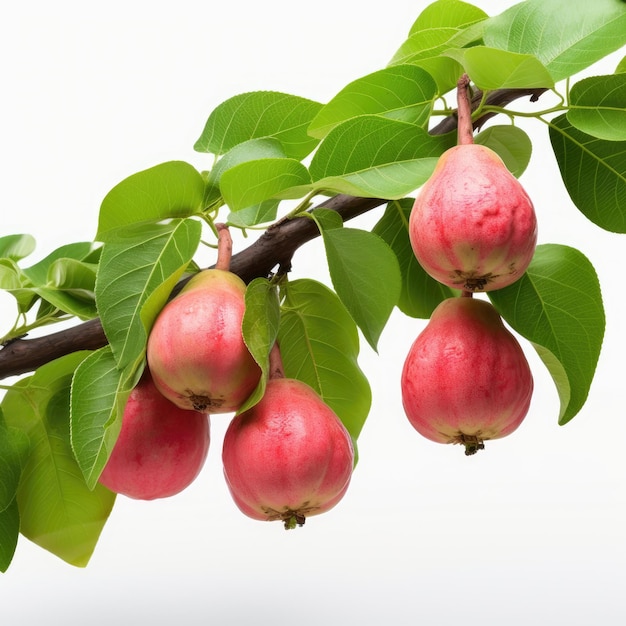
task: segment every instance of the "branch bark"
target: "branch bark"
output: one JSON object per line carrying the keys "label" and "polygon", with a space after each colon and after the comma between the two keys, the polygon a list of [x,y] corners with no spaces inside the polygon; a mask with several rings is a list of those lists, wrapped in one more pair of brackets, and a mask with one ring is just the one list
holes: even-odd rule
{"label": "branch bark", "polygon": [[[33,371],[40,366],[64,355],[81,350],[93,350],[105,346],[108,342],[99,319],[93,319],[61,331],[54,332],[42,337],[16,340],[0,349],[0,379]],[[232,256],[230,269],[247,283],[257,277],[267,276],[277,267],[288,272],[294,252],[307,242],[320,235],[314,220],[302,217],[277,223],[268,228],[263,235],[248,247]],[[373,198],[360,198],[339,194],[321,203],[316,208],[323,207],[337,212],[345,222],[386,203],[385,199]],[[535,102],[546,89],[493,90],[487,97],[486,104],[493,106],[504,106],[519,98],[528,97]],[[443,134],[457,130],[456,113],[446,118],[431,130],[431,134]],[[474,129],[478,129],[496,113],[489,112],[473,122]],[[482,92],[476,92],[472,98],[472,109],[476,109],[482,98]],[[180,290],[182,283],[178,283],[176,291]]]}

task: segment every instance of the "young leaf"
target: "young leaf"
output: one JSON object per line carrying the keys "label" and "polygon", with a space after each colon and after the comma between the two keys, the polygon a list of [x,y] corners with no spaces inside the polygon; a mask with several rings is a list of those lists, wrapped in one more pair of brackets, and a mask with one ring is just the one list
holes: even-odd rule
{"label": "young leaf", "polygon": [[10,505],[0,512],[0,572],[6,572],[12,560],[18,543],[20,522],[18,503],[15,497]]}
{"label": "young leaf", "polygon": [[309,189],[311,178],[305,166],[297,160],[288,158],[270,158],[244,162],[227,170],[222,174],[220,182],[220,190],[225,201],[232,211],[236,211],[250,207],[272,198],[298,198],[304,195]]}
{"label": "young leaf", "polygon": [[605,141],[588,135],[572,126],[563,114],[550,122],[550,139],[565,186],[574,204],[589,220],[608,231],[626,233],[626,142]]}
{"label": "young leaf", "polygon": [[29,440],[24,432],[14,428],[9,428],[6,424],[0,407],[0,512],[9,507],[14,500],[19,484],[23,466],[26,462],[29,445]]}
{"label": "young leaf", "polygon": [[598,361],[604,334],[605,318],[598,278],[592,265],[582,253],[571,247],[553,244],[545,244],[537,247],[535,255],[527,271],[518,281],[503,289],[492,291],[488,295],[504,319],[520,334],[531,341],[554,379],[560,398],[559,424],[565,424],[578,413],[586,401]]}
{"label": "young leaf", "polygon": [[440,94],[445,93],[454,87],[462,71],[461,65],[450,57],[440,56],[442,52],[450,48],[464,47],[481,37],[482,31],[474,28],[489,16],[480,9],[459,0],[436,0],[425,8],[411,27],[408,37],[391,60],[390,65],[405,63],[414,64],[426,70],[435,80]]}
{"label": "young leaf", "polygon": [[412,124],[375,115],[364,115],[347,121],[335,127],[322,142],[312,159],[310,171],[315,189],[334,191],[355,196],[398,199],[411,193],[429,178],[441,153],[457,141],[453,133],[437,137],[431,136],[423,129]]}
{"label": "young leaf", "polygon": [[101,205],[96,239],[100,241],[112,241],[118,232],[132,225],[146,223],[154,223],[171,218],[182,218],[199,214],[203,208],[205,182],[201,174],[186,162],[173,161],[161,164],[132,175],[121,182],[108,192]]}
{"label": "young leaf", "polygon": [[77,368],[73,377],[71,389],[70,418],[70,440],[73,453],[89,489],[94,489],[114,446],[120,431],[124,407],[131,390],[135,385],[142,368],[121,370],[117,368],[110,346],[106,346],[89,355]]}
{"label": "young leaf", "polygon": [[36,244],[35,240],[31,235],[25,234],[18,234],[0,237],[0,258],[7,258],[17,262],[29,255],[34,251]]}
{"label": "young leaf", "polygon": [[197,250],[201,234],[201,223],[194,219],[183,219],[164,224],[137,226],[134,233],[105,244],[96,283],[96,300],[103,328],[111,346],[119,369],[124,369],[130,364],[137,364],[143,357],[148,334],[154,320],[166,301],[173,288]]}
{"label": "young leaf", "polygon": [[272,91],[257,91],[237,95],[220,104],[210,115],[200,137],[193,146],[196,151],[212,153],[218,155],[225,153],[238,144],[252,139],[264,137],[274,137],[280,141],[287,157],[300,160],[307,156],[317,145],[317,140],[309,136],[306,129],[322,105],[316,102],[296,96]]}
{"label": "young leaf", "polygon": [[555,82],[577,73],[626,44],[626,3],[609,0],[596,0],[592,2],[585,0],[526,0],[515,5],[501,14],[485,21],[484,43],[488,46],[522,54],[534,55],[544,64]]}
{"label": "young leaf", "polygon": [[573,86],[570,92],[570,108],[567,113],[567,120],[578,129],[592,136],[609,141],[626,141],[626,73],[592,77],[581,80]]}
{"label": "young leaf", "polygon": [[363,114],[380,114],[390,118],[397,119],[422,126],[427,122],[437,90],[437,85],[431,76],[422,68],[412,65],[398,65],[383,69],[353,81],[345,87],[322,108],[310,124],[308,131],[310,135],[322,139],[333,128],[340,123]]}
{"label": "young leaf", "polygon": [[[394,307],[399,300],[401,289],[401,279],[397,258],[387,244],[375,233],[353,228],[323,228],[322,221],[316,220],[321,231],[326,253],[331,280],[337,294],[354,319],[372,348],[376,349],[379,337]],[[312,212],[314,220],[318,211],[327,212],[323,208]]]}
{"label": "young leaf", "polygon": [[463,67],[474,83],[482,90],[491,90],[503,88],[551,88],[554,82],[548,71],[537,58],[529,54],[523,54],[482,46],[475,46],[470,48],[451,50],[444,53],[458,61]]}
{"label": "young leaf", "polygon": [[23,431],[30,440],[29,455],[23,471],[17,495],[21,533],[35,543],[71,564],[82,567],[87,564],[114,503],[115,495],[99,485],[93,491],[88,488],[71,450],[69,417],[70,387],[73,372],[88,353],[78,351],[42,366],[31,376],[17,382],[6,393],[2,405],[7,425]]}
{"label": "young leaf", "polygon": [[410,34],[425,30],[432,30],[450,27],[454,28],[460,31],[489,17],[483,10],[469,3],[464,2],[460,0],[436,0],[428,5],[420,14],[413,24],[410,30]]}
{"label": "young leaf", "polygon": [[514,176],[519,178],[527,168],[532,152],[532,143],[526,132],[516,126],[510,124],[506,125],[497,125],[488,127],[474,137],[474,143],[480,144],[490,148],[500,156],[509,170]]}
{"label": "young leaf", "polygon": [[[100,249],[93,242],[77,242],[63,245],[55,250],[40,261],[22,271],[32,281],[33,285],[40,287],[47,286],[50,273],[50,269],[59,259],[70,259],[82,262],[91,263],[97,262]],[[96,257],[92,258],[95,253]]]}
{"label": "young leaf", "polygon": [[270,199],[272,200],[266,200],[250,207],[236,211],[232,211],[228,214],[227,221],[228,224],[239,228],[246,228],[275,221],[277,214],[280,200]]}
{"label": "young leaf", "polygon": [[257,278],[250,282],[247,287],[245,297],[245,311],[242,323],[242,329],[244,341],[250,352],[262,370],[262,376],[256,389],[237,412],[240,413],[254,406],[263,396],[269,374],[269,354],[278,334],[278,330],[280,318],[280,306],[276,287],[264,278]]}
{"label": "young leaf", "polygon": [[356,440],[366,420],[371,404],[371,392],[368,381],[358,365],[359,339],[356,326],[352,318],[339,299],[333,292],[319,282],[308,279],[300,279],[287,283],[282,289],[283,298],[278,339],[286,376],[296,378],[310,385],[337,414],[352,436]]}
{"label": "young leaf", "polygon": [[287,158],[281,143],[277,139],[270,137],[264,137],[265,138],[252,139],[236,145],[219,159],[215,165],[207,175],[207,183],[204,204],[208,206],[221,198],[220,185],[221,177],[224,172],[230,168],[245,162],[271,158]]}
{"label": "young leaf", "polygon": [[411,246],[408,231],[408,221],[414,200],[410,198],[389,202],[384,214],[371,231],[378,235],[390,246],[397,258],[402,278],[401,291],[397,306],[405,314],[412,317],[428,319],[437,305],[445,299],[455,295],[455,291],[433,279],[425,272],[417,260]]}

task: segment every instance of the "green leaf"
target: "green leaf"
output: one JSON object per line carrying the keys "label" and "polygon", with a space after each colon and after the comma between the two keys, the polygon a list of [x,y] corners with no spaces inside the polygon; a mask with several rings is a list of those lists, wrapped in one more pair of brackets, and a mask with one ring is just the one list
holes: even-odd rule
{"label": "green leaf", "polygon": [[28,234],[18,234],[0,237],[0,258],[8,258],[14,261],[19,261],[32,253],[35,249],[36,243],[34,238]]}
{"label": "green leaf", "polygon": [[321,230],[331,279],[336,292],[374,350],[391,313],[399,299],[401,290],[401,277],[397,258],[386,242],[373,232],[352,228],[324,228],[322,221],[316,219],[317,214],[334,213],[324,209],[316,209],[312,214]]}
{"label": "green leaf", "polygon": [[33,542],[73,565],[82,567],[87,564],[114,503],[115,495],[100,485],[92,491],[87,486],[70,447],[69,402],[72,374],[88,353],[78,351],[42,366],[31,376],[17,382],[6,393],[2,405],[7,425],[23,431],[30,440],[30,451],[22,475],[17,495],[21,533]]}
{"label": "green leaf", "polygon": [[250,207],[236,211],[229,212],[226,224],[241,228],[246,228],[266,223],[272,222],[276,219],[278,207],[280,200],[271,199],[259,203]]}
{"label": "green leaf", "polygon": [[590,135],[610,141],[626,141],[626,73],[612,75],[591,77],[581,80],[573,86],[570,92],[570,108],[567,113],[567,120],[578,129]]}
{"label": "green leaf", "polygon": [[412,65],[397,65],[380,70],[358,79],[348,84],[321,109],[311,123],[308,130],[309,134],[321,139],[327,135],[330,130],[340,123],[357,116],[367,114],[378,114],[423,126],[428,121],[434,99],[437,93],[437,85],[431,76],[422,68]]}
{"label": "green leaf", "polygon": [[281,143],[277,139],[270,137],[252,139],[236,145],[219,159],[215,165],[208,174],[205,198],[205,203],[207,206],[217,201],[221,196],[221,192],[219,187],[222,174],[227,170],[235,166],[245,162],[269,158],[285,158],[286,156]]}
{"label": "green leaf", "polygon": [[247,287],[245,297],[245,311],[242,323],[243,338],[251,354],[262,370],[262,375],[258,385],[254,391],[237,412],[240,413],[254,406],[263,396],[269,375],[269,354],[277,337],[280,318],[280,306],[276,287],[264,278],[257,278],[250,282]]}
{"label": "green leaf", "polygon": [[201,174],[187,163],[179,161],[171,161],[153,167],[130,176],[114,187],[105,197],[100,208],[98,230],[96,237],[99,241],[112,241],[118,232],[130,226],[143,223],[153,223],[172,218],[182,218],[199,214],[203,208],[205,182]]}
{"label": "green leaf", "polygon": [[317,145],[317,140],[307,135],[307,127],[322,105],[316,102],[296,96],[272,91],[257,91],[237,95],[218,105],[210,115],[200,137],[193,146],[196,151],[212,153],[218,155],[225,153],[238,144],[252,139],[264,137],[274,137],[280,141],[287,157],[300,160],[307,156]]}
{"label": "green leaf", "polygon": [[13,558],[17,546],[19,535],[20,521],[18,503],[15,497],[11,504],[6,508],[0,512],[0,572],[6,572]]}
{"label": "green leaf", "polygon": [[482,46],[476,46],[472,48],[452,50],[443,53],[459,61],[474,83],[482,90],[491,90],[503,88],[549,88],[553,86],[554,82],[546,68],[535,56],[528,54],[523,54]]}
{"label": "green leaf", "polygon": [[355,441],[366,420],[371,404],[371,392],[368,381],[358,365],[359,339],[356,326],[352,318],[339,299],[332,291],[320,283],[309,279],[300,279],[286,283],[282,289],[283,298],[279,331],[279,343],[286,376],[298,379],[310,385],[337,414]]}
{"label": "green leaf", "polygon": [[433,30],[450,27],[460,30],[464,29],[489,17],[483,10],[469,3],[464,2],[460,0],[436,0],[428,5],[420,14],[413,24],[410,30],[410,34],[425,30]]}
{"label": "green leaf", "polygon": [[297,160],[288,158],[270,158],[244,162],[227,170],[221,175],[220,188],[223,197],[231,210],[235,211],[253,206],[272,198],[299,198],[308,191],[311,181],[310,176],[305,166]]}
{"label": "green leaf", "polygon": [[445,50],[464,46],[480,38],[483,30],[474,28],[489,16],[480,9],[459,0],[437,0],[426,7],[418,17],[412,26],[407,39],[401,46],[392,59],[389,65],[414,64],[426,70],[435,80],[440,94],[445,93],[454,87],[462,71],[461,66],[453,59],[441,55]]}
{"label": "green leaf", "polygon": [[26,461],[29,447],[28,437],[20,430],[8,427],[5,422],[1,408],[0,409],[0,513],[13,504],[18,487],[23,467]]}
{"label": "green leaf", "polygon": [[417,260],[411,246],[408,231],[408,221],[414,201],[411,197],[388,203],[384,214],[371,231],[378,235],[390,246],[397,258],[399,265],[402,279],[401,284],[401,291],[397,306],[405,314],[411,317],[428,319],[437,305],[445,299],[454,296],[457,292],[436,281],[425,272]]}
{"label": "green leaf", "polygon": [[605,318],[598,278],[591,263],[580,251],[567,246],[551,244],[537,246],[535,255],[526,273],[515,283],[503,289],[492,291],[488,295],[502,316],[513,329],[532,342],[553,377],[561,402],[559,424],[565,424],[579,412],[587,399],[600,353],[605,329]]}
{"label": "green leaf", "polygon": [[345,193],[353,196],[397,199],[406,196],[422,185],[431,175],[439,156],[448,148],[457,143],[453,133],[443,136],[431,136],[423,129],[412,124],[375,115],[364,115],[347,121],[335,127],[322,142],[312,159],[310,171],[316,189]]}
{"label": "green leaf", "polygon": [[490,148],[500,156],[509,170],[514,176],[519,178],[527,168],[532,152],[532,143],[526,132],[520,128],[509,124],[510,125],[497,125],[488,127],[474,137],[474,143],[483,145]]}
{"label": "green leaf", "polygon": [[77,243],[66,244],[56,249],[41,260],[33,265],[23,270],[25,275],[31,280],[33,285],[40,287],[46,286],[48,284],[51,267],[61,259],[70,259],[88,263],[97,260],[101,248],[96,248],[96,244],[89,242],[75,242]]}
{"label": "green leaf", "polygon": [[586,134],[572,126],[563,114],[550,122],[550,139],[565,186],[574,204],[589,220],[608,231],[626,233],[626,142],[605,141]]}
{"label": "green leaf", "polygon": [[626,72],[626,55],[625,57],[621,59],[621,60],[616,67],[615,73],[617,74],[624,73]]}
{"label": "green leaf", "polygon": [[111,346],[119,369],[124,369],[130,364],[136,364],[143,358],[149,330],[175,285],[196,252],[201,237],[201,223],[194,219],[173,220],[168,224],[137,226],[134,233],[128,232],[127,236],[105,244],[96,283],[96,300],[103,328]]}
{"label": "green leaf", "polygon": [[114,446],[120,431],[125,403],[143,368],[118,369],[110,347],[106,346],[90,354],[76,369],[71,387],[70,422],[70,439],[73,453],[89,489],[94,489]]}
{"label": "green leaf", "polygon": [[501,14],[491,18],[485,23],[484,42],[487,46],[524,54],[534,55],[545,65],[555,82],[577,73],[626,44],[626,3],[615,0],[596,0],[592,2],[585,0],[526,0],[515,5]]}

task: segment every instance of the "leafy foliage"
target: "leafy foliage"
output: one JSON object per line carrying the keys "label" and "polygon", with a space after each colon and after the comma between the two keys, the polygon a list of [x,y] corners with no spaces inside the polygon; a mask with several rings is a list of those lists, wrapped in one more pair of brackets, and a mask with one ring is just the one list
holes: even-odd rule
{"label": "leafy foliage", "polygon": [[[430,176],[440,156],[457,142],[447,101],[462,72],[469,74],[476,92],[474,117],[481,120],[475,141],[493,149],[516,177],[524,173],[532,156],[532,138],[514,123],[519,114],[547,124],[554,156],[574,207],[604,230],[626,233],[626,59],[619,63],[614,74],[576,79],[576,74],[626,44],[626,3],[610,0],[525,0],[495,17],[462,0],[436,0],[423,9],[387,64],[349,82],[325,104],[272,90],[236,94],[211,111],[194,149],[215,156],[211,169],[202,172],[188,162],[168,161],[134,174],[115,185],[102,201],[94,241],[64,244],[30,267],[24,262],[35,250],[35,240],[26,233],[0,236],[0,287],[16,299],[16,323],[0,341],[6,345],[37,327],[71,319],[99,318],[109,344],[97,350],[75,352],[45,364],[7,389],[0,411],[0,571],[8,569],[20,533],[73,565],[86,565],[116,498],[97,482],[117,439],[127,398],[145,367],[145,346],[154,320],[182,278],[198,270],[200,243],[215,234],[217,220],[244,231],[276,221],[283,226],[295,218],[312,219],[323,241],[332,288],[310,279],[289,280],[283,274],[300,242],[275,260],[279,275],[262,272],[248,284],[242,334],[263,375],[240,412],[260,401],[269,377],[269,351],[278,340],[286,375],[309,383],[336,412],[356,443],[372,406],[370,385],[359,365],[360,335],[375,349],[394,308],[411,317],[428,318],[440,302],[459,293],[433,280],[417,262],[408,237],[408,221],[415,194]],[[527,272],[515,283],[488,296],[511,327],[534,346],[554,380],[561,402],[558,421],[564,425],[584,408],[601,352],[605,318],[598,277],[589,259],[569,245],[540,245]],[[345,226],[338,206],[310,209],[315,197],[342,195],[376,199],[386,208],[370,230]],[[534,113],[514,112],[491,95],[511,95],[507,89],[533,95]],[[540,111],[536,95],[550,90],[560,104]],[[279,226],[269,225],[264,236],[278,247]],[[511,123],[484,123],[504,113]]]}

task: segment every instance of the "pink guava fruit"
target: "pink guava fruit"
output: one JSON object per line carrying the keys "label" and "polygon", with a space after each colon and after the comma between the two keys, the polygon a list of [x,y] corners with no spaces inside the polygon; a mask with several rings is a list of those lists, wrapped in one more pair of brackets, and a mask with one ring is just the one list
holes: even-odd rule
{"label": "pink guava fruit", "polygon": [[245,515],[258,520],[282,520],[287,529],[303,525],[307,517],[328,511],[340,501],[348,488],[354,464],[354,452],[351,437],[335,413],[310,386],[296,379],[276,378],[269,380],[263,398],[250,409],[234,417],[228,427],[224,438],[222,455],[225,478],[234,502]]}
{"label": "pink guava fruit", "polygon": [[210,417],[204,413],[181,409],[165,398],[155,387],[149,373],[146,369],[141,379],[131,392],[124,410],[121,429],[111,454],[99,479],[100,483],[112,491],[135,499],[148,500],[169,497],[180,492],[192,483],[202,469],[208,454],[210,439]]}
{"label": "pink guava fruit", "polygon": [[532,202],[518,180],[511,174],[497,154],[483,145],[470,143],[452,147],[442,154],[431,177],[423,186],[414,203],[409,220],[409,235],[414,254],[425,271],[436,280],[451,287],[473,292],[494,290],[507,286],[521,277],[526,270],[533,256],[537,240],[537,220]]}
{"label": "pink guava fruit", "polygon": [[179,407],[209,413],[224,413],[236,411],[254,390],[262,372],[243,341],[242,322],[245,309],[245,284],[234,272],[218,269],[209,269],[196,274],[174,299],[166,304],[158,316],[150,332],[147,344],[147,361],[156,386],[163,395]]}
{"label": "pink guava fruit", "polygon": [[521,424],[529,409],[533,388],[533,378],[523,350],[515,337],[504,325],[496,309],[488,302],[468,297],[446,299],[435,309],[428,324],[413,343],[405,361],[401,377],[402,400],[405,412],[411,424],[423,436],[435,442],[464,444],[467,456],[485,447],[483,441],[503,437],[511,433]]}

